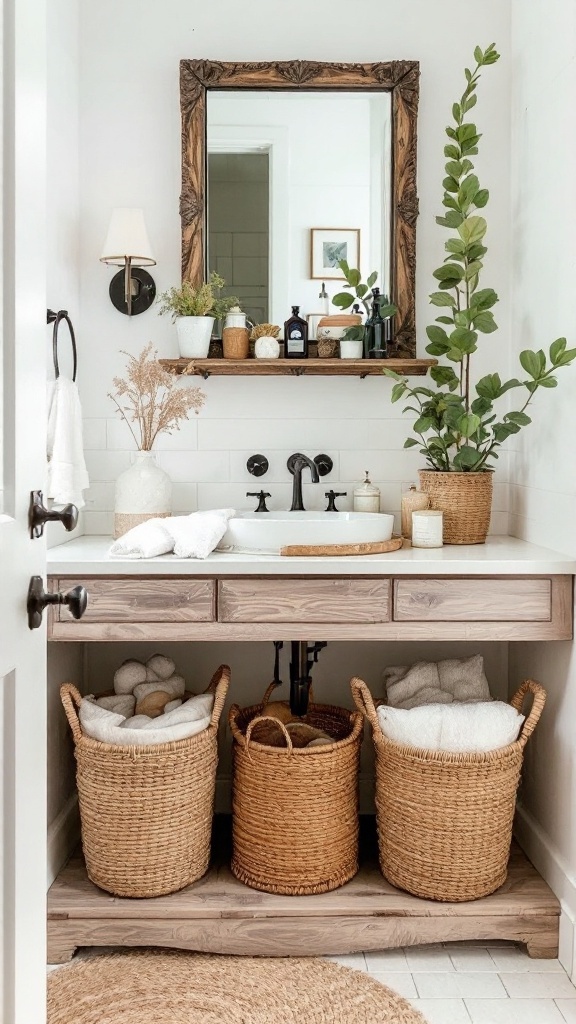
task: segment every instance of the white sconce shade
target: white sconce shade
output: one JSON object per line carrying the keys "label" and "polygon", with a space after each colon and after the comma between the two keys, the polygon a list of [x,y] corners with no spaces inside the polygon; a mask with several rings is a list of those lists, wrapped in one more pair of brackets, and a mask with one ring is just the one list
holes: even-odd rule
{"label": "white sconce shade", "polygon": [[116,208],[112,212],[105,243],[100,259],[103,263],[124,267],[126,260],[130,260],[133,266],[150,266],[156,264],[151,248],[145,224],[143,210],[139,208]]}

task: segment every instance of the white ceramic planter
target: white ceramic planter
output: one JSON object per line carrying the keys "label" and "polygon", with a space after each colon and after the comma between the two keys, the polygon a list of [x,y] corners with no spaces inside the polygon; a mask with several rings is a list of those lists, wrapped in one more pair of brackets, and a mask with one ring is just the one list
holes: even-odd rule
{"label": "white ceramic planter", "polygon": [[116,482],[115,497],[114,538],[121,536],[130,529],[151,518],[165,517],[171,514],[171,499],[172,485],[169,475],[156,464],[154,452],[149,451],[138,451],[132,465],[119,476]]}
{"label": "white ceramic planter", "polygon": [[340,340],[340,358],[345,359],[361,359],[363,356],[363,341],[361,340]]}
{"label": "white ceramic planter", "polygon": [[187,358],[207,358],[210,340],[215,318],[207,316],[191,316],[189,317],[177,317],[176,325],[180,355]]}

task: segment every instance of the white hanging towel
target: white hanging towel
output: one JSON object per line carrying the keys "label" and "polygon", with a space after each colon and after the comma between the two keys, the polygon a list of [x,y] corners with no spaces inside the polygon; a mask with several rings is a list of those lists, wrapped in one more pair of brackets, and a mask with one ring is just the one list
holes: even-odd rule
{"label": "white hanging towel", "polygon": [[82,509],[85,504],[82,492],[89,487],[89,479],[84,458],[82,430],[82,412],[76,382],[61,375],[52,383],[48,398],[47,455],[48,461],[48,479],[47,496],[57,504],[73,504]]}

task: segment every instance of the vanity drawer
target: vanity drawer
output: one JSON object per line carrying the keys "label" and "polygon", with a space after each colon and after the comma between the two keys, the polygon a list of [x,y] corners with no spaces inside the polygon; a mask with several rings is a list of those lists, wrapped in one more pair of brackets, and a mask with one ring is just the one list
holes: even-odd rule
{"label": "vanity drawer", "polygon": [[220,622],[337,623],[373,623],[390,621],[391,615],[390,607],[391,587],[390,580],[294,579],[220,580],[218,596],[218,617]]}
{"label": "vanity drawer", "polygon": [[550,578],[505,578],[475,579],[397,579],[394,586],[394,621],[436,621],[443,622],[472,621],[476,622],[531,621],[550,621],[552,616],[552,587]]}
{"label": "vanity drawer", "polygon": [[[211,580],[190,580],[152,577],[148,579],[137,578],[121,580],[113,579],[78,580],[69,578],[56,580],[56,590],[67,591],[80,584],[86,587],[88,594],[88,606],[82,618],[77,624],[79,629],[91,623],[148,623],[209,622],[215,620],[215,582]],[[56,622],[76,622],[64,604],[55,608]]]}

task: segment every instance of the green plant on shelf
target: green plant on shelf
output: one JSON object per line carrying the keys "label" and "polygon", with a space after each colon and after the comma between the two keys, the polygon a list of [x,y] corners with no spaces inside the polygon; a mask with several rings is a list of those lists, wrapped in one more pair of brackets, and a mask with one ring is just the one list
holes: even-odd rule
{"label": "green plant on shelf", "polygon": [[[392,389],[392,403],[406,397],[412,402],[404,410],[417,416],[412,428],[416,436],[407,438],[404,448],[419,447],[429,469],[440,471],[481,472],[492,470],[501,444],[532,422],[525,410],[539,388],[554,388],[557,384],[556,371],[572,363],[576,356],[576,349],[568,349],[566,339],[561,337],[552,343],[547,354],[542,350],[524,350],[519,355],[520,366],[527,376],[503,381],[497,372],[487,374],[472,385],[472,357],[478,348],[479,335],[490,335],[498,329],[492,310],[499,298],[493,288],[478,288],[487,248],[485,244],[487,221],[477,211],[487,206],[490,192],[481,186],[471,158],[477,154],[480,135],[475,124],[465,119],[477,102],[476,91],[481,69],[495,63],[500,58],[493,43],[484,52],[478,45],[474,51],[475,68],[465,70],[466,86],[460,100],[452,106],[453,124],[445,128],[448,141],[444,148],[446,175],[443,180],[445,214],[436,218],[437,223],[453,232],[445,243],[446,256],[441,266],[433,273],[438,289],[430,295],[430,303],[443,311],[427,329],[427,352],[446,360],[429,371],[437,389],[410,386],[407,378],[385,368],[383,373],[397,380]],[[519,408],[499,415],[494,412],[495,403],[516,388],[523,392]]]}
{"label": "green plant on shelf", "polygon": [[212,272],[208,281],[195,288],[190,282],[184,281],[180,287],[173,287],[164,292],[159,298],[160,307],[159,311],[160,315],[170,314],[174,322],[179,317],[211,316],[217,319],[223,319],[232,307],[238,305],[239,299],[235,296],[222,296],[221,292],[225,285],[224,279],[217,272]]}
{"label": "green plant on shelf", "polygon": [[[334,305],[344,310],[349,308],[356,302],[361,302],[368,316],[371,312],[372,289],[375,285],[378,277],[378,272],[374,271],[367,277],[366,282],[362,282],[361,270],[350,268],[346,260],[341,260],[338,265],[346,280],[344,287],[351,290],[336,293],[332,300]],[[380,295],[380,314],[384,319],[392,316],[397,312],[397,308],[394,304],[389,302],[386,296]],[[346,340],[356,340],[351,337]]]}

